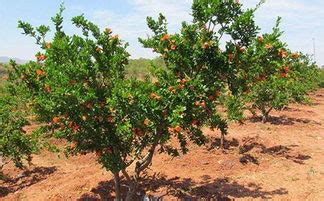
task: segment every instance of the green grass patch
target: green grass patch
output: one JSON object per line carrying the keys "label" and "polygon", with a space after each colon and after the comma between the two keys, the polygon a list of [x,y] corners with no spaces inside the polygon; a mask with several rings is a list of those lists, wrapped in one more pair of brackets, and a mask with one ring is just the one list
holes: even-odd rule
{"label": "green grass patch", "polygon": [[127,75],[131,77],[144,78],[147,74],[148,76],[151,67],[154,66],[161,67],[165,67],[164,61],[160,58],[150,59],[139,58],[141,59],[131,59],[129,62],[129,63],[126,68]]}
{"label": "green grass patch", "polygon": [[324,68],[320,68],[319,73],[319,84],[318,84],[320,88],[324,88]]}

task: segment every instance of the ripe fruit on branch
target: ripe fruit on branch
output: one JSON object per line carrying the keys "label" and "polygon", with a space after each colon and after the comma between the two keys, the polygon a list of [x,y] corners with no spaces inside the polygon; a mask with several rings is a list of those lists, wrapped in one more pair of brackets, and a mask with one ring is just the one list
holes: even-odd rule
{"label": "ripe fruit on branch", "polygon": [[268,50],[273,48],[272,44],[270,43],[269,43],[265,45],[265,48],[268,49]]}
{"label": "ripe fruit on branch", "polygon": [[281,72],[280,76],[283,78],[287,78],[288,74],[285,72]]}
{"label": "ripe fruit on branch", "polygon": [[187,83],[189,81],[186,79],[178,79],[177,82],[183,85]]}
{"label": "ripe fruit on branch", "polygon": [[221,94],[222,93],[218,90],[216,90],[215,93],[215,97],[219,97]]}
{"label": "ripe fruit on branch", "polygon": [[202,46],[203,49],[208,49],[210,46],[208,42],[205,42]]}
{"label": "ripe fruit on branch", "polygon": [[91,102],[87,102],[85,105],[86,108],[88,109],[92,109],[93,108],[93,104]]}
{"label": "ripe fruit on branch", "polygon": [[263,75],[259,75],[259,78],[258,76],[257,81],[265,81],[266,80],[266,76],[262,74]]}
{"label": "ripe fruit on branch", "polygon": [[77,145],[77,143],[73,142],[70,144],[70,149],[75,149]]}
{"label": "ripe fruit on branch", "polygon": [[216,99],[215,98],[213,95],[209,95],[211,96],[208,96],[208,100],[212,101]]}
{"label": "ripe fruit on branch", "polygon": [[292,56],[293,59],[297,59],[301,56],[300,55],[297,51],[296,53],[293,53]]}
{"label": "ripe fruit on branch", "polygon": [[105,31],[106,34],[111,34],[112,32],[113,31],[109,28],[106,28]]}
{"label": "ripe fruit on branch", "polygon": [[98,105],[100,108],[104,108],[106,104],[105,101],[100,101],[99,103],[98,101]]}
{"label": "ripe fruit on branch", "polygon": [[45,73],[43,70],[39,69],[37,69],[36,72],[37,75],[40,76],[44,75]]}
{"label": "ripe fruit on branch", "polygon": [[263,36],[258,36],[257,40],[258,40],[259,43],[263,43],[264,39]]}
{"label": "ripe fruit on branch", "polygon": [[168,87],[168,91],[172,92],[170,93],[175,93],[176,91],[176,90],[173,86],[169,86],[171,87]]}
{"label": "ripe fruit on branch", "polygon": [[70,80],[69,83],[70,85],[74,85],[78,82],[75,80]]}
{"label": "ripe fruit on branch", "polygon": [[171,50],[176,50],[177,46],[175,45],[171,45]]}
{"label": "ripe fruit on branch", "polygon": [[112,35],[112,39],[117,40],[119,39],[119,35],[117,34],[113,36]]}
{"label": "ripe fruit on branch", "polygon": [[83,121],[86,121],[87,120],[87,116],[85,115],[83,115],[82,118]]}
{"label": "ripe fruit on branch", "polygon": [[138,128],[134,128],[133,131],[135,135],[136,136],[140,137],[144,135],[144,131],[142,129]]}
{"label": "ripe fruit on branch", "polygon": [[45,83],[44,90],[46,93],[51,93],[52,90],[50,86],[46,84]]}
{"label": "ripe fruit on branch", "polygon": [[96,119],[100,122],[102,122],[104,120],[102,116],[98,116]]}
{"label": "ripe fruit on branch", "polygon": [[68,126],[68,127],[72,129],[73,132],[75,132],[79,130],[80,128],[80,126],[76,123],[72,121],[71,121]]}
{"label": "ripe fruit on branch", "polygon": [[109,147],[109,148],[104,149],[104,152],[108,154],[112,154],[113,153],[113,149]]}
{"label": "ripe fruit on branch", "polygon": [[204,108],[206,107],[206,102],[204,101],[196,101],[195,104],[195,106],[200,106]]}
{"label": "ripe fruit on branch", "polygon": [[288,66],[284,66],[283,68],[283,72],[288,73],[289,71],[289,67]]}
{"label": "ripe fruit on branch", "polygon": [[145,126],[149,126],[151,123],[151,121],[150,120],[146,118],[143,123]]}
{"label": "ripe fruit on branch", "polygon": [[244,47],[240,47],[239,50],[241,53],[244,53],[246,49]]}
{"label": "ripe fruit on branch", "polygon": [[194,119],[193,121],[192,119],[191,125],[194,126],[199,126],[200,124],[200,122],[198,120]]}
{"label": "ripe fruit on branch", "polygon": [[184,84],[180,84],[178,87],[178,89],[182,90],[183,88],[184,90],[185,86]]}
{"label": "ripe fruit on branch", "polygon": [[44,61],[47,57],[47,56],[43,54],[40,54],[36,56],[37,60],[40,61]]}
{"label": "ripe fruit on branch", "polygon": [[47,42],[45,45],[46,50],[47,49],[50,49],[52,45],[50,42]]}
{"label": "ripe fruit on branch", "polygon": [[163,109],[162,114],[164,118],[168,117],[168,111],[166,110],[164,110]]}
{"label": "ripe fruit on branch", "polygon": [[281,49],[278,51],[278,56],[281,58],[286,58],[288,54],[285,50]]}
{"label": "ripe fruit on branch", "polygon": [[174,132],[180,133],[182,130],[183,129],[179,126],[175,126],[177,127],[174,127]]}
{"label": "ripe fruit on branch", "polygon": [[161,37],[161,41],[166,41],[170,40],[170,35],[168,34],[166,34]]}
{"label": "ripe fruit on branch", "polygon": [[100,53],[102,50],[102,48],[101,47],[97,47],[96,50],[96,52]]}
{"label": "ripe fruit on branch", "polygon": [[234,54],[233,53],[229,53],[228,56],[228,61],[231,62],[232,62],[234,58]]}
{"label": "ripe fruit on branch", "polygon": [[151,93],[150,96],[151,99],[156,100],[160,100],[161,98],[161,96],[160,96],[155,93]]}
{"label": "ripe fruit on branch", "polygon": [[160,86],[160,82],[155,80],[154,82],[153,80],[154,85],[158,87]]}
{"label": "ripe fruit on branch", "polygon": [[112,123],[114,122],[114,117],[112,116],[108,116],[107,118],[107,122]]}
{"label": "ripe fruit on branch", "polygon": [[58,124],[60,121],[60,117],[54,117],[52,120],[52,121],[54,124]]}
{"label": "ripe fruit on branch", "polygon": [[103,154],[102,150],[96,150],[96,152],[95,153],[97,157],[101,157]]}

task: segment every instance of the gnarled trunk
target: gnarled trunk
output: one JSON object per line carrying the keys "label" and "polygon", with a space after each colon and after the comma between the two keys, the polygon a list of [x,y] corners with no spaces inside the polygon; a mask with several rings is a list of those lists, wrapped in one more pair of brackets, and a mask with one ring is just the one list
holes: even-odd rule
{"label": "gnarled trunk", "polygon": [[126,171],[127,170],[122,170],[123,175],[124,175],[127,180],[129,184],[129,190],[127,194],[126,201],[130,201],[134,200],[134,197],[136,193],[138,186],[138,181],[140,177],[141,172],[151,165],[153,157],[157,144],[158,143],[154,143],[148,152],[148,153],[141,161],[137,161],[136,165],[135,166],[135,173],[133,177],[131,178]]}
{"label": "gnarled trunk", "polygon": [[116,198],[115,199],[116,201],[120,201],[122,200],[121,195],[121,189],[120,180],[119,171],[118,173],[114,173],[114,177],[115,189]]}
{"label": "gnarled trunk", "polygon": [[266,123],[269,119],[269,114],[272,110],[273,108],[272,107],[268,109],[269,110],[263,109],[261,110],[262,114],[262,123]]}

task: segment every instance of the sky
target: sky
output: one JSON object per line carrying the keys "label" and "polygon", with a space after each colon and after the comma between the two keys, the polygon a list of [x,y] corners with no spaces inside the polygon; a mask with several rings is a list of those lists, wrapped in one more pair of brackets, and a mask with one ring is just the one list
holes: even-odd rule
{"label": "sky", "polygon": [[[160,12],[167,16],[170,33],[178,32],[182,21],[191,21],[190,10],[192,0],[81,0],[65,0],[64,4],[66,9],[63,15],[65,19],[64,28],[68,33],[78,33],[69,20],[74,16],[83,14],[90,20],[97,24],[103,29],[109,27],[125,41],[129,43],[128,51],[130,52],[132,58],[153,58],[157,56],[149,49],[144,49],[138,41],[138,37],[145,37],[151,33],[146,24],[146,16],[156,17]],[[324,31],[324,0],[267,0],[265,4],[256,12],[256,21],[261,29],[261,33],[270,32],[275,23],[277,16],[281,16],[282,20],[281,27],[284,33],[283,39],[293,51],[301,51],[305,53],[313,55],[315,43],[315,60],[320,65],[324,65]],[[39,50],[33,39],[27,37],[21,34],[21,30],[17,29],[17,21],[21,20],[29,22],[33,25],[38,26],[42,24],[51,25],[50,18],[55,15],[59,6],[62,2],[61,0],[0,0],[0,56],[14,57],[27,60],[34,59],[35,53]],[[259,0],[239,0],[246,8],[255,6]]]}

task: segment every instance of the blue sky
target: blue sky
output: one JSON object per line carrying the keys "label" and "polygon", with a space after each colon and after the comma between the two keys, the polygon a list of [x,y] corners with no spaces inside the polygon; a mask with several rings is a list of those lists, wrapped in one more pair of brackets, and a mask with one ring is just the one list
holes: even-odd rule
{"label": "blue sky", "polygon": [[[141,57],[151,58],[155,56],[150,50],[142,48],[136,38],[143,37],[150,33],[146,25],[145,20],[145,16],[156,16],[160,12],[164,13],[168,18],[169,26],[171,32],[176,32],[179,28],[181,21],[187,21],[191,20],[190,13],[191,0],[87,0],[66,0],[65,3],[66,10],[64,14],[65,20],[65,29],[72,34],[75,30],[70,23],[70,17],[84,13],[87,18],[98,24],[102,28],[109,27],[131,45],[128,49],[133,59]],[[267,32],[271,30],[277,16],[282,16],[282,21],[281,28],[285,32],[283,40],[287,42],[290,48],[295,51],[301,51],[305,53],[313,54],[313,38],[315,39],[316,49],[316,60],[320,65],[324,65],[324,23],[324,0],[267,0],[265,4],[256,12],[256,21],[262,29],[261,32]],[[46,24],[50,24],[50,17],[55,15],[61,0],[17,0],[13,1],[7,0],[0,0],[0,56],[17,57],[23,59],[34,59],[34,54],[38,50],[33,40],[21,35],[21,30],[17,29],[17,21],[21,19],[29,22],[35,25]],[[254,6],[260,0],[240,0],[241,3],[248,7]]]}

